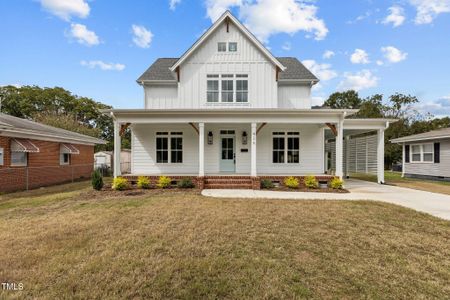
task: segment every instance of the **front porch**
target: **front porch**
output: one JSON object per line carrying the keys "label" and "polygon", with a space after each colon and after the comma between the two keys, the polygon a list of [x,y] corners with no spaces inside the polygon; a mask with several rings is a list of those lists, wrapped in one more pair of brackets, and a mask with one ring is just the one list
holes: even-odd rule
{"label": "front porch", "polygon": [[[282,178],[288,176],[299,176],[313,175],[326,182],[334,176],[342,178],[347,174],[347,154],[344,148],[344,139],[351,139],[352,135],[373,131],[377,132],[376,158],[375,162],[379,183],[384,183],[384,132],[390,120],[350,120],[344,118],[355,111],[349,110],[331,110],[327,109],[282,111],[278,110],[254,110],[242,109],[225,111],[207,110],[194,111],[116,110],[111,112],[114,119],[115,137],[115,150],[120,148],[122,131],[127,127],[131,128],[132,134],[131,174],[123,174],[133,180],[141,175],[156,178],[162,174],[175,179],[185,177],[192,177],[198,186],[216,188],[235,185],[235,187],[259,189],[261,178]],[[334,155],[333,168],[330,168],[329,160],[326,154],[330,135],[334,138],[333,151]],[[114,176],[122,176],[120,169],[114,168]],[[119,151],[115,151],[115,161],[120,161]]]}

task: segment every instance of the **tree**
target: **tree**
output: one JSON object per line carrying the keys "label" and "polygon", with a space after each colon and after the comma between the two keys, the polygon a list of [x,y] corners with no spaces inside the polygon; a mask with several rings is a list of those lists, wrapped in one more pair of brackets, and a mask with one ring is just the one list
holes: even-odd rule
{"label": "tree", "polygon": [[336,92],[329,96],[329,98],[325,101],[324,105],[325,107],[329,107],[335,109],[359,109],[362,103],[362,101],[357,92],[353,90],[347,90],[349,91],[341,92]]}
{"label": "tree", "polygon": [[[60,87],[48,88],[43,88],[36,86],[23,86],[21,87],[9,86],[0,87],[0,95],[2,98],[1,112],[5,113],[18,117],[33,120],[49,125],[81,133],[103,139],[107,141],[107,145],[98,145],[95,149],[113,150],[113,123],[110,117],[101,112],[102,109],[110,109],[112,107],[85,97],[74,95],[70,92]],[[130,134],[129,129],[122,139],[124,145],[129,145]]]}

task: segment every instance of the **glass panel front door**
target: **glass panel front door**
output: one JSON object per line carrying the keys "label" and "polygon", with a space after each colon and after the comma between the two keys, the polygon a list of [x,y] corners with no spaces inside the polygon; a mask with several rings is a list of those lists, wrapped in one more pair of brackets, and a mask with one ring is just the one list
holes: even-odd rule
{"label": "glass panel front door", "polygon": [[235,138],[233,137],[226,137],[222,136],[221,139],[220,165],[220,171],[223,172],[235,172]]}

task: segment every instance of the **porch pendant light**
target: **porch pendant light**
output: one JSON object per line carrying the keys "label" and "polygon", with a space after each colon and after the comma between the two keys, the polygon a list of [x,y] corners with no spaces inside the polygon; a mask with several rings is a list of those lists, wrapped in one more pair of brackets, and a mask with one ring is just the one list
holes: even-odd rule
{"label": "porch pendant light", "polygon": [[208,132],[207,141],[208,145],[212,145],[213,143],[213,135],[212,131],[210,131]]}
{"label": "porch pendant light", "polygon": [[247,145],[248,138],[247,136],[247,132],[245,131],[243,131],[242,136],[242,143],[243,145]]}

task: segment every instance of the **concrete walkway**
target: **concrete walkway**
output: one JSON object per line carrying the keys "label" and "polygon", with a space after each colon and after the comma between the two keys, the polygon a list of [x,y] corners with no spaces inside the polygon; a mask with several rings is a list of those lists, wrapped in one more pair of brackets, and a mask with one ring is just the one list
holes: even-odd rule
{"label": "concrete walkway", "polygon": [[345,181],[345,187],[351,192],[344,194],[333,193],[297,192],[267,191],[259,190],[203,190],[202,195],[211,197],[232,198],[253,198],[276,199],[320,200],[372,200],[386,202],[399,205],[430,214],[443,219],[450,220],[450,195],[441,194],[387,185],[379,185],[375,183],[352,179]]}

